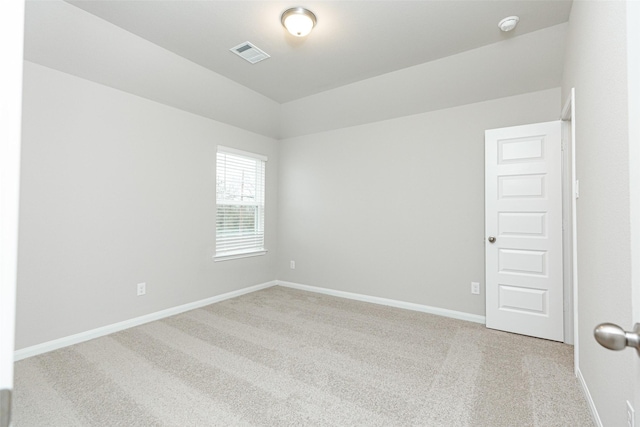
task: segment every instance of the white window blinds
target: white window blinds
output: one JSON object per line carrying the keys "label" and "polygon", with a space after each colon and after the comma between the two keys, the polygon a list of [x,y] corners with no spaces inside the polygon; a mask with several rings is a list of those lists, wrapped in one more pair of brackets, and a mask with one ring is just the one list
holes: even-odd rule
{"label": "white window blinds", "polygon": [[216,258],[234,257],[264,253],[264,209],[265,169],[266,157],[225,147],[218,146],[216,168],[216,202],[217,208],[216,231]]}

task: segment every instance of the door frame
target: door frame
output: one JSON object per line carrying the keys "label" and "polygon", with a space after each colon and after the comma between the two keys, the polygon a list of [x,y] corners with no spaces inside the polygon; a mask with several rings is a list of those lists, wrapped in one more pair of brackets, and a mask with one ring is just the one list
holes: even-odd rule
{"label": "door frame", "polygon": [[13,374],[14,354],[17,262],[19,191],[20,165],[22,84],[24,25],[25,1],[21,0],[0,3],[0,51],[2,56],[3,66],[0,70],[0,233],[0,290],[2,296],[0,300],[0,360],[0,403],[2,407],[0,425],[10,425],[11,396],[13,388]]}
{"label": "door frame", "polygon": [[[572,302],[565,313],[565,343],[574,345],[574,373],[577,373],[579,365],[578,288],[577,247],[577,219],[576,204],[578,196],[576,166],[575,104],[575,88],[572,88],[563,107],[561,118],[563,122],[563,164],[566,168],[563,172],[563,189],[569,190],[563,193],[563,205],[571,208],[563,211],[563,222],[564,226],[563,237],[563,244],[569,251],[563,251],[566,255],[563,265],[565,284],[564,282],[565,296],[570,295]],[[571,331],[567,330],[567,320],[570,320]],[[567,339],[572,336],[572,343]]]}
{"label": "door frame", "polygon": [[[627,44],[628,112],[629,164],[630,211],[631,227],[631,269],[632,323],[640,322],[640,256],[640,192],[640,123],[632,118],[640,115],[640,29],[636,24],[640,18],[640,2],[627,2]],[[640,406],[640,385],[636,380],[634,387],[633,405],[636,410],[636,423],[638,423],[638,413]],[[637,379],[640,374],[640,364],[636,358],[633,366],[633,371],[629,373]],[[626,329],[632,325],[624,325]]]}

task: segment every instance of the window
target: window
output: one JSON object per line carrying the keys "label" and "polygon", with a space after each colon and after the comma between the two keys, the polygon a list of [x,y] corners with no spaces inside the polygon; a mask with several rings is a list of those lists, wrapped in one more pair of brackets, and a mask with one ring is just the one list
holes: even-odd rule
{"label": "window", "polygon": [[265,169],[266,157],[259,155],[221,146],[218,145],[216,167],[216,202],[217,208],[216,231],[216,260],[220,260],[264,254],[264,209]]}

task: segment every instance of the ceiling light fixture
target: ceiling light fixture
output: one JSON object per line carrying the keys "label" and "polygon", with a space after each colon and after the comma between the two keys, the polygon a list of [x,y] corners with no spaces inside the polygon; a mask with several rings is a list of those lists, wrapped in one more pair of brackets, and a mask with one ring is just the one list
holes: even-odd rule
{"label": "ceiling light fixture", "polygon": [[519,17],[517,16],[510,16],[503,19],[499,22],[498,26],[503,32],[507,32],[513,30],[517,25],[519,21]]}
{"label": "ceiling light fixture", "polygon": [[282,24],[288,31],[288,32],[297,37],[303,37],[309,34],[317,22],[316,17],[312,12],[301,7],[296,7],[287,10],[282,14],[281,19]]}

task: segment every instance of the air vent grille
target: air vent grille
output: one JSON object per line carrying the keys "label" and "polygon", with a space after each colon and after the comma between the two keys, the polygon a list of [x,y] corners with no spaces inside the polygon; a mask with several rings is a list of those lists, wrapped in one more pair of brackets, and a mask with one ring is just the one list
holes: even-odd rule
{"label": "air vent grille", "polygon": [[267,53],[258,48],[250,42],[244,42],[239,45],[234,47],[229,50],[251,63],[254,64],[270,57]]}

